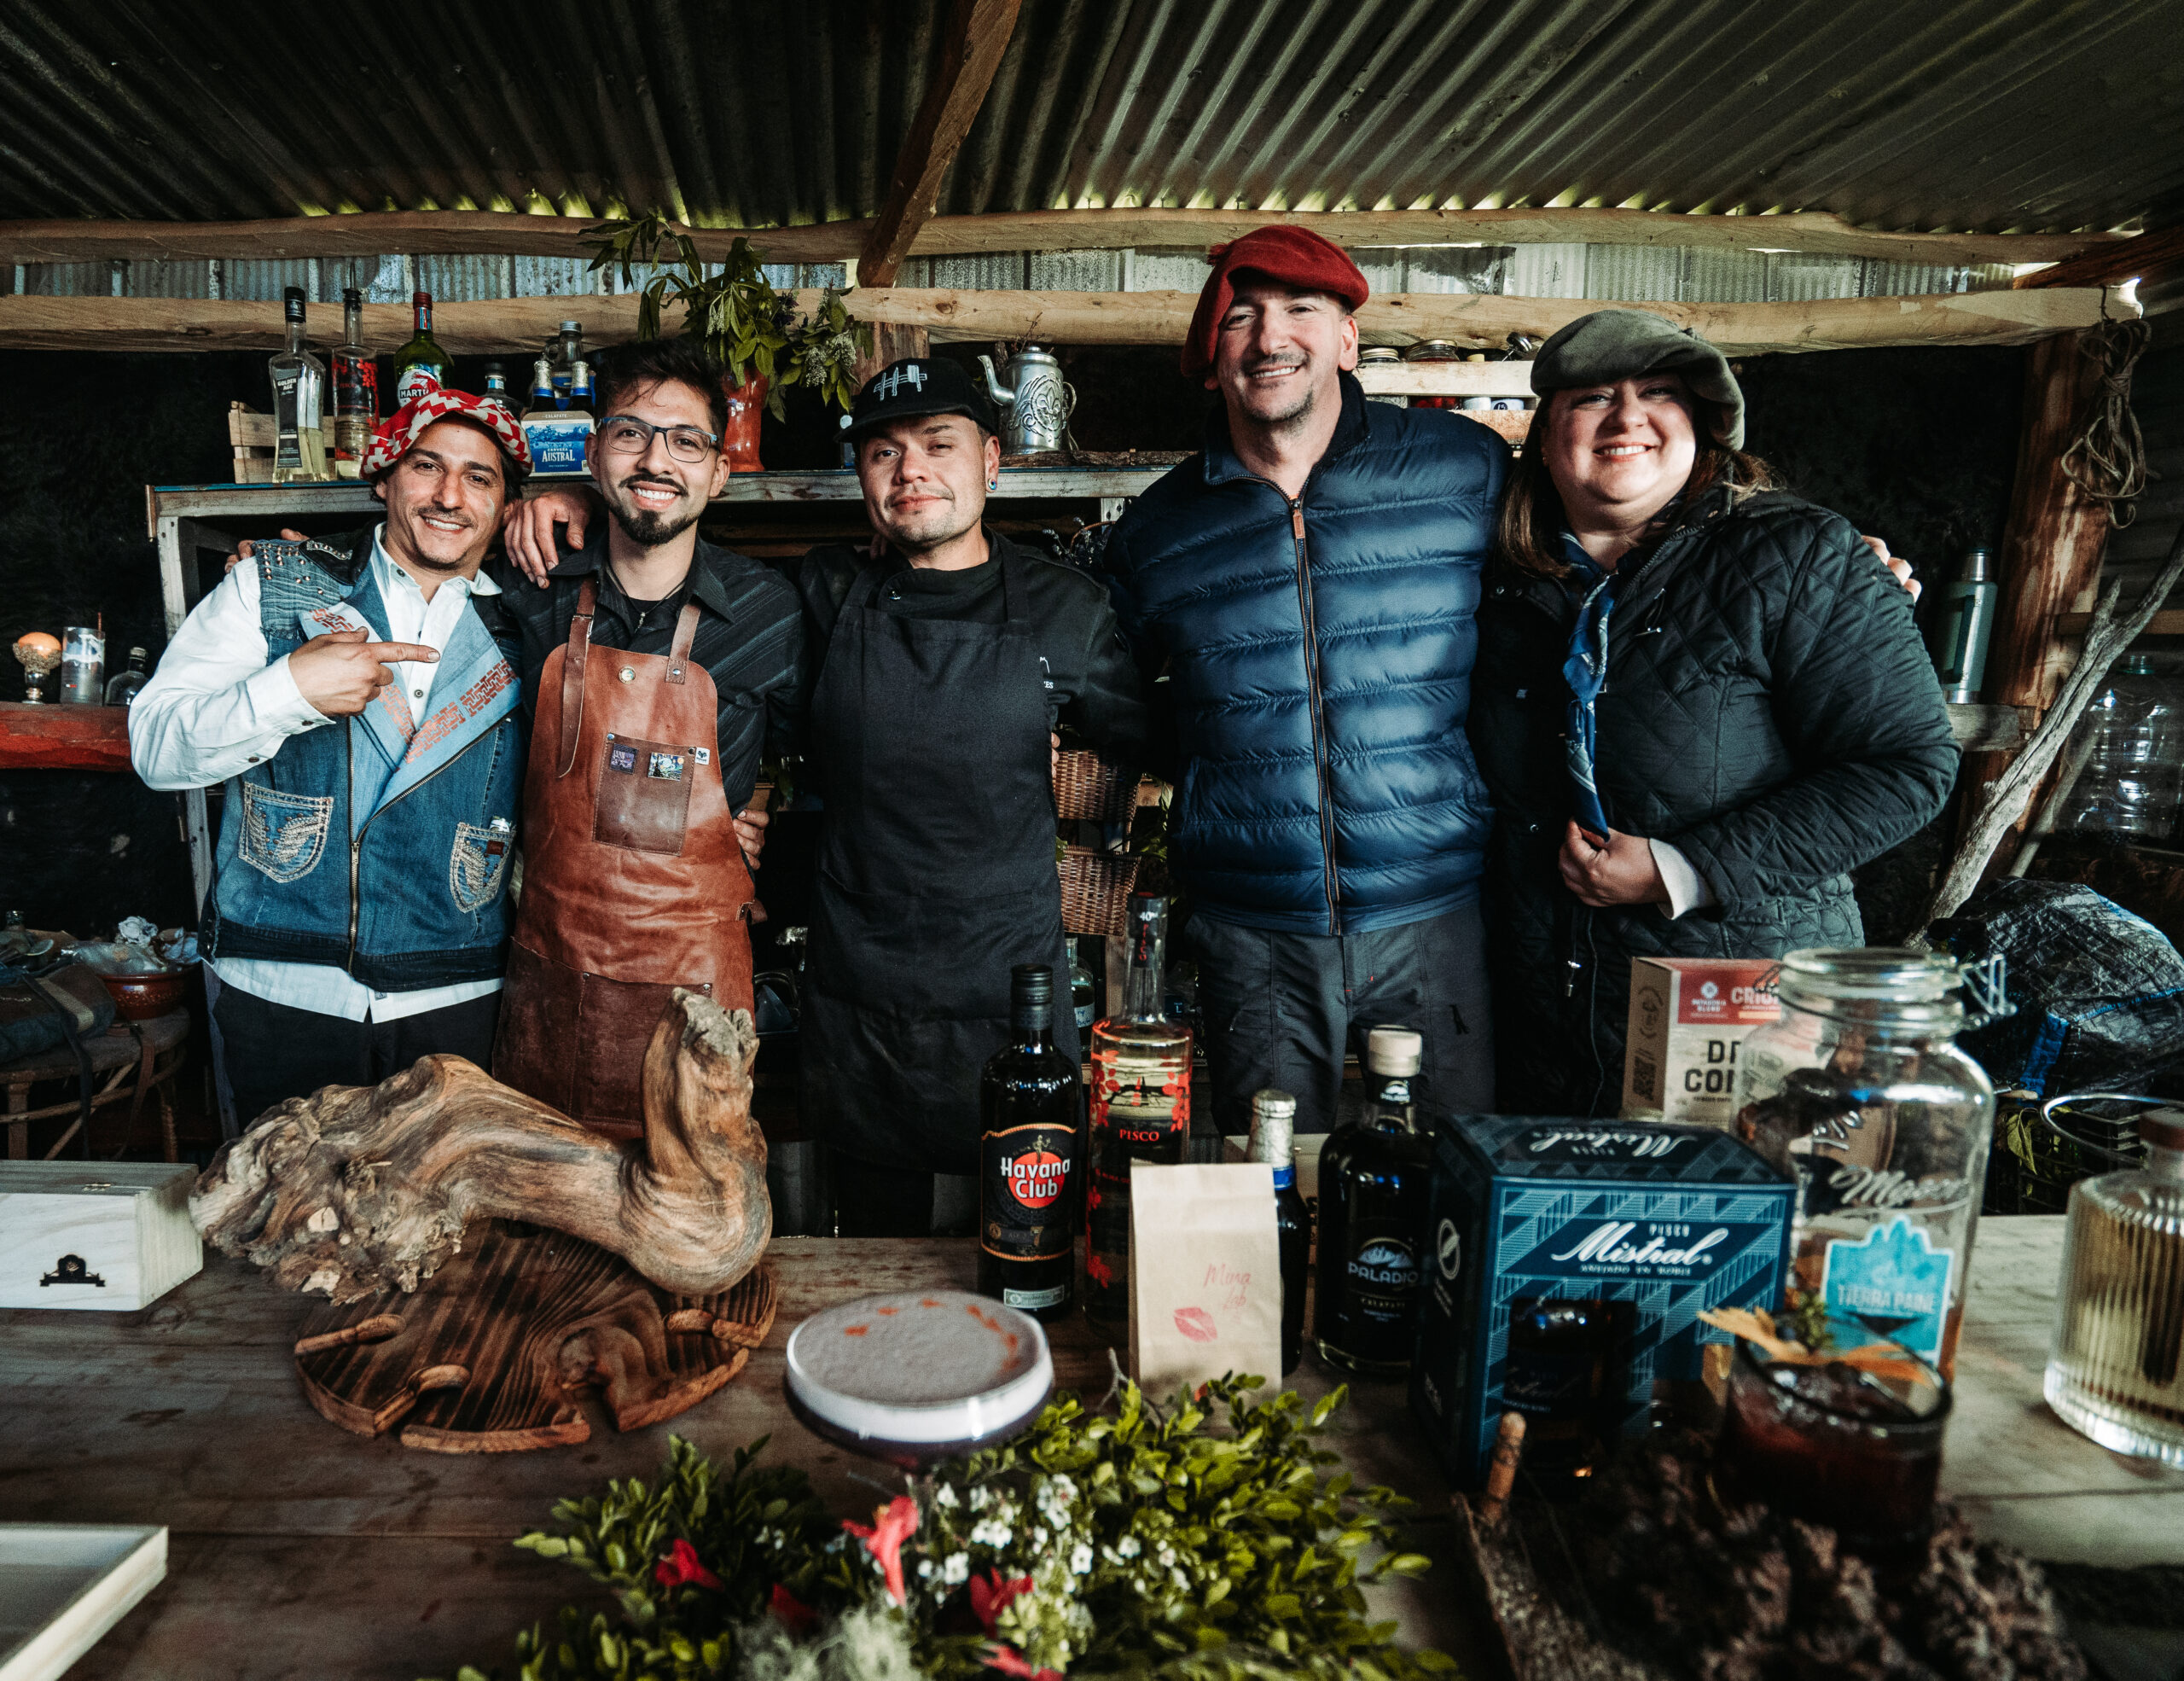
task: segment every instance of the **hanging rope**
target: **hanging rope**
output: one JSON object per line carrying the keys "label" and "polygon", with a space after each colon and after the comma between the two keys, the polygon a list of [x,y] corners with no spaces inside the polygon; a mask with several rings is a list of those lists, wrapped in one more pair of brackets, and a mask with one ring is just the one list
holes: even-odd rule
{"label": "hanging rope", "polygon": [[2148,346],[2152,328],[2144,320],[2118,320],[2106,317],[2080,335],[2080,352],[2100,364],[2100,382],[2081,429],[2061,458],[2062,472],[2084,495],[2108,503],[2111,529],[2126,528],[2136,516],[2135,501],[2144,492],[2149,474],[2142,433],[2130,404],[2133,369]]}

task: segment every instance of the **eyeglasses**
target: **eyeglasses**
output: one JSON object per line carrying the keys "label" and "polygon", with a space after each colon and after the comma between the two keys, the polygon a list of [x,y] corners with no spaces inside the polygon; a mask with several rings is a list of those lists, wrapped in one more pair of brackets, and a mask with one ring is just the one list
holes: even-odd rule
{"label": "eyeglasses", "polygon": [[629,416],[609,416],[598,422],[595,432],[605,451],[616,455],[637,455],[648,452],[654,436],[665,437],[668,451],[671,458],[691,464],[704,462],[718,451],[719,436],[693,426],[658,427]]}

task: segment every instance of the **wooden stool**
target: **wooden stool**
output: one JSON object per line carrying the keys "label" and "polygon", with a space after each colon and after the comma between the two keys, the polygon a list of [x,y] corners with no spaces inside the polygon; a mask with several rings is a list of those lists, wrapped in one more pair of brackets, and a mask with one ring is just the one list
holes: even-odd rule
{"label": "wooden stool", "polygon": [[[179,1160],[171,1088],[184,1057],[190,1031],[190,1015],[184,1009],[139,1022],[117,1021],[105,1033],[85,1042],[94,1076],[107,1076],[90,1098],[93,1109],[128,1098],[132,1127],[148,1094],[155,1097],[160,1112],[165,1159],[171,1163]],[[12,1160],[27,1158],[29,1122],[67,1114],[76,1117],[44,1156],[55,1160],[83,1125],[78,1098],[73,1092],[80,1075],[75,1051],[66,1044],[45,1052],[0,1064],[0,1084],[6,1089],[6,1113],[0,1117],[8,1131],[7,1157]],[[32,1085],[44,1082],[67,1082],[73,1092],[67,1101],[32,1109],[28,1102]]]}

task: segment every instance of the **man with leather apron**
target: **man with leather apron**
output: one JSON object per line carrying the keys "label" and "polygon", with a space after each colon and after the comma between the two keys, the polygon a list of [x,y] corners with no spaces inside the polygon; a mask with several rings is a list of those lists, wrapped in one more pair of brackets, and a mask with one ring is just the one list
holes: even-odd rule
{"label": "man with leather apron", "polygon": [[800,673],[801,634],[794,592],[770,568],[699,542],[695,521],[723,481],[720,371],[688,340],[624,346],[602,356],[596,376],[601,416],[589,445],[591,475],[609,515],[539,588],[511,577],[506,606],[522,625],[526,695],[537,695],[522,818],[524,875],[495,1059],[496,1075],[610,1137],[641,1134],[643,1056],[673,987],[700,991],[734,1009],[752,1007],[748,911],[755,896],[735,816],[752,788],[770,712],[785,718]]}
{"label": "man with leather apron", "polygon": [[[859,393],[849,429],[868,514],[880,544],[815,549],[798,574],[812,643],[805,749],[825,804],[800,1025],[802,1114],[830,1149],[841,1235],[914,1235],[975,1224],[979,1070],[1008,1040],[1011,965],[1043,962],[1067,974],[1057,875],[1050,731],[1064,722],[1112,758],[1131,763],[1141,747],[1143,713],[1136,667],[1122,644],[1100,579],[1028,553],[981,522],[1001,460],[993,404],[957,362],[912,358],[886,368]],[[1066,986],[1058,986],[1054,1039],[1066,1056],[1080,1054]]]}

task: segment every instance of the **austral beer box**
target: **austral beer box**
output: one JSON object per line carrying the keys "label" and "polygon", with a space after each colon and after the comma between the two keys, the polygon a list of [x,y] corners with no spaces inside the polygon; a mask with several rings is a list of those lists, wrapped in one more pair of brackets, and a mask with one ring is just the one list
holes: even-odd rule
{"label": "austral beer box", "polygon": [[[1480,1486],[1502,1413],[1512,1406],[1531,1416],[1528,1440],[1595,1428],[1606,1441],[1646,1430],[1657,1381],[1700,1381],[1703,1345],[1728,1338],[1695,1318],[1702,1308],[1775,1306],[1780,1297],[1794,1185],[1734,1136],[1709,1126],[1531,1117],[1444,1117],[1436,1129],[1426,1274],[1410,1401],[1459,1486]],[[1605,1329],[1542,1341],[1529,1329],[1545,1320]],[[1513,1317],[1528,1329],[1513,1354]]]}
{"label": "austral beer box", "polygon": [[1745,1037],[1779,1015],[1773,960],[1634,958],[1627,1033],[1626,1076],[1621,1110],[1623,1118],[1709,1124],[1727,1128],[1734,1120],[1739,1050]]}

